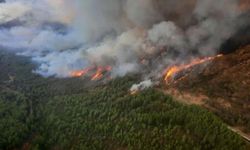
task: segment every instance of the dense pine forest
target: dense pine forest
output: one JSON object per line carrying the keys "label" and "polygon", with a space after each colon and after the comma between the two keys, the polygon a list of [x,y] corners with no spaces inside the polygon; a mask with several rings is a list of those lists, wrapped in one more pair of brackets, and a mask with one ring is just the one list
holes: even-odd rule
{"label": "dense pine forest", "polygon": [[44,78],[31,72],[35,66],[27,58],[0,51],[0,128],[0,149],[35,149],[39,150],[46,149],[64,150],[73,149],[88,149],[92,150],[97,149],[119,150],[132,149],[153,149],[157,150],[161,149],[206,150],[216,149],[221,150],[238,150],[246,148],[243,140],[237,135],[229,130],[225,124],[218,118],[211,113],[197,106],[181,104],[175,101],[171,97],[160,92],[155,89],[149,89],[135,95],[131,95],[128,91],[132,84],[138,81],[137,75],[132,75],[112,80],[106,83],[97,82],[93,83],[80,78],[73,78],[59,79],[51,77],[49,78]]}

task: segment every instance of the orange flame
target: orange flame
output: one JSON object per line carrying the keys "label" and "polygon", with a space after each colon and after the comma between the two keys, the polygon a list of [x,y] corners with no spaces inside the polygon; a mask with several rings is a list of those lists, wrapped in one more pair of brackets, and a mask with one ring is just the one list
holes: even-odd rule
{"label": "orange flame", "polygon": [[175,65],[167,69],[167,71],[166,71],[164,76],[164,80],[167,81],[171,80],[173,77],[174,76],[180,72],[181,71],[189,68],[196,65],[201,64],[214,59],[222,56],[223,55],[218,55],[214,57],[208,57],[201,59],[195,59],[190,62],[192,63],[180,65],[179,66]]}
{"label": "orange flame", "polygon": [[[91,79],[92,81],[101,79],[104,75],[106,73],[111,71],[112,69],[112,67],[110,66],[102,67],[98,66],[100,67],[89,67],[82,70],[79,70],[71,72],[70,75],[73,77],[80,77],[84,76],[88,74],[89,75],[91,75]],[[94,75],[93,72],[93,71],[95,71]]]}
{"label": "orange flame", "polygon": [[170,68],[167,72],[164,79],[166,81],[170,79],[173,75],[180,71],[180,67],[174,66]]}
{"label": "orange flame", "polygon": [[101,79],[103,76],[103,68],[102,67],[98,67],[96,72],[92,77],[91,79],[92,81]]}
{"label": "orange flame", "polygon": [[79,70],[71,72],[71,76],[74,77],[80,77],[86,75],[89,71],[93,69],[93,67],[89,67],[82,70]]}

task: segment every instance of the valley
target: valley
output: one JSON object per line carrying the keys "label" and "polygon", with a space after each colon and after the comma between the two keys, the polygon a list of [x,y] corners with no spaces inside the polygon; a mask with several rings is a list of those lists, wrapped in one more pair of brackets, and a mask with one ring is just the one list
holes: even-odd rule
{"label": "valley", "polygon": [[81,78],[45,78],[35,74],[31,73],[35,66],[27,58],[14,55],[8,52],[1,52],[0,59],[1,76],[0,113],[0,128],[1,136],[0,143],[1,149],[22,149],[26,150],[33,149],[177,149],[188,149],[192,148],[199,149],[246,149],[248,145],[239,135],[231,131],[223,121],[213,114],[199,106],[183,104],[177,101],[169,94],[165,94],[157,89],[151,88],[134,95],[130,95],[129,90],[132,84],[140,80],[139,75],[129,75],[125,77],[114,79],[106,83],[87,81]]}

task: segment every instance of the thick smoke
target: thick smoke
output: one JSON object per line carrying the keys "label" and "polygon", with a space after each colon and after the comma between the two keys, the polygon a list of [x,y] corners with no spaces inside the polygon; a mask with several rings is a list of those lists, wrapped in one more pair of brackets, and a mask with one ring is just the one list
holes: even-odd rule
{"label": "thick smoke", "polygon": [[241,15],[247,13],[249,9],[247,1],[241,0],[189,0],[184,2],[180,0],[75,0],[70,1],[65,0],[7,0],[0,4],[0,42],[1,46],[11,49],[19,54],[30,56],[34,62],[38,63],[39,67],[34,72],[47,76],[68,77],[72,71],[82,69],[94,65],[99,66],[110,65],[113,69],[111,73],[112,77],[125,75],[131,72],[142,72],[146,69],[150,70],[149,76],[155,76],[154,72],[161,70],[165,67],[174,63],[181,63],[190,57],[212,55],[216,54],[222,43],[228,39],[249,22],[246,17],[241,17]]}

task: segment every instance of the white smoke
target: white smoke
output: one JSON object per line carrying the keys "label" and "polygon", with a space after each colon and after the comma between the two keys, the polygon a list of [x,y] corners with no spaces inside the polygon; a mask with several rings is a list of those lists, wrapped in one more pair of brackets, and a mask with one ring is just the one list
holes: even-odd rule
{"label": "white smoke", "polygon": [[132,93],[136,93],[137,92],[142,91],[149,88],[153,86],[155,84],[150,80],[147,80],[143,81],[138,84],[131,85],[133,86],[130,88],[130,92]]}
{"label": "white smoke", "polygon": [[22,3],[18,2],[14,2],[10,3],[1,3],[0,6],[0,23],[4,23],[18,18],[22,16],[29,11],[30,11],[31,8],[27,5],[23,5]]}
{"label": "white smoke", "polygon": [[[111,73],[113,77],[118,76],[123,76],[130,72],[137,72],[144,71],[145,64],[142,60],[148,61],[148,64],[155,64],[149,70],[151,71],[150,76],[154,74],[155,70],[161,69],[173,62],[182,60],[183,56],[188,55],[194,50],[200,55],[210,55],[215,54],[222,43],[236,33],[246,21],[239,16],[244,13],[238,6],[238,0],[190,0],[184,3],[180,0],[173,1],[173,0],[106,0],[74,0],[70,1],[64,0],[6,0],[6,3],[0,3],[0,45],[14,50],[20,54],[29,56],[40,65],[34,72],[47,76],[68,77],[72,71],[82,69],[90,65],[111,65],[113,69]],[[173,57],[169,51],[173,51],[177,52],[177,56]],[[158,59],[159,51],[162,58]],[[178,58],[179,54],[182,58]]]}
{"label": "white smoke", "polygon": [[153,42],[156,45],[160,46],[164,46],[173,47],[177,49],[183,50],[183,49],[185,46],[186,45],[184,36],[181,30],[172,22],[161,22],[161,23],[154,25],[152,29],[148,31],[148,36],[149,40]]}

